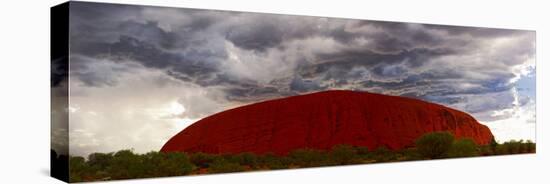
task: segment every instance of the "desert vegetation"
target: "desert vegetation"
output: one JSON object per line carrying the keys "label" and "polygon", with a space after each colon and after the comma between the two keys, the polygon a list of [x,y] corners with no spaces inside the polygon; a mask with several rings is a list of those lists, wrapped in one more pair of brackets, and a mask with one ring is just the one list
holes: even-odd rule
{"label": "desert vegetation", "polygon": [[528,141],[510,141],[502,143],[493,142],[488,145],[478,146],[472,139],[455,139],[452,134],[445,132],[433,132],[418,138],[414,146],[400,150],[392,150],[382,147],[371,150],[365,147],[345,145],[336,145],[331,150],[299,149],[295,150],[285,155],[278,155],[271,153],[258,155],[251,153],[229,154],[219,154],[172,152],[168,153],[154,151],[140,155],[130,150],[123,150],[112,153],[92,153],[86,158],[78,156],[69,156],[69,163],[70,181],[75,182],[156,177],[206,174],[211,173],[221,173],[299,168],[360,164],[379,163],[401,161],[437,159],[513,154],[530,153],[535,153],[535,143]]}

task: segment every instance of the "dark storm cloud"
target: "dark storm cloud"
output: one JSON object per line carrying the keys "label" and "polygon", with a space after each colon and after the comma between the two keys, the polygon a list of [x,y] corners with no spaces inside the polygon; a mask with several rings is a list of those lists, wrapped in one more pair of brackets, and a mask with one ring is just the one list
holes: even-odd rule
{"label": "dark storm cloud", "polygon": [[[384,52],[393,52],[412,49],[412,48],[425,47],[430,47],[442,44],[445,39],[440,35],[433,34],[429,33],[422,24],[376,21],[356,20],[358,21],[351,21],[347,25],[339,27],[330,31],[328,35],[345,44],[350,42],[359,38],[368,38],[372,45],[374,50]],[[356,32],[348,31],[351,29],[377,29],[381,31],[369,32]]]}
{"label": "dark storm cloud", "polygon": [[239,47],[250,50],[265,51],[265,49],[273,47],[279,45],[283,40],[283,36],[284,30],[281,30],[278,26],[271,24],[262,24],[252,27],[241,27],[241,26],[229,29],[227,33],[226,38],[234,44]]}
{"label": "dark storm cloud", "polygon": [[219,30],[223,34],[225,34],[226,39],[231,42],[236,46],[245,49],[263,52],[267,49],[277,47],[281,47],[283,42],[292,40],[301,39],[317,35],[324,34],[324,30],[320,30],[317,26],[321,23],[323,19],[312,17],[303,17],[300,19],[296,20],[294,16],[282,15],[261,14],[257,14],[253,16],[249,16],[246,14],[242,14],[235,18],[235,23]]}
{"label": "dark storm cloud", "polygon": [[78,12],[72,12],[73,19],[75,17],[82,18],[94,21],[108,20],[113,18],[113,16],[118,16],[122,14],[135,15],[139,14],[143,7],[137,6],[131,6],[116,4],[111,4],[107,5],[99,3],[79,2],[71,2],[70,8]]}
{"label": "dark storm cloud", "polygon": [[[217,75],[216,65],[220,63],[208,60],[209,59],[216,59],[224,57],[223,53],[216,53],[204,51],[192,51],[185,53],[172,53],[161,50],[154,45],[129,36],[121,36],[118,42],[112,43],[100,43],[90,44],[72,49],[79,53],[94,57],[103,58],[107,58],[116,61],[130,61],[137,62],[148,68],[164,70],[170,75],[188,82],[194,82],[203,85],[209,85],[212,75]],[[87,84],[94,84],[93,79],[98,76],[85,74],[81,76]]]}
{"label": "dark storm cloud", "polygon": [[68,58],[66,57],[60,57],[62,58],[58,58],[51,61],[51,74],[50,78],[51,82],[51,87],[56,87],[60,85],[60,83],[68,79],[68,67],[69,69],[68,62]]}
{"label": "dark storm cloud", "polygon": [[266,99],[271,99],[280,97],[289,96],[297,93],[290,93],[287,91],[281,91],[276,87],[269,86],[253,85],[252,85],[238,87],[234,86],[223,91],[226,93],[226,98],[231,101],[246,102],[258,101],[262,101]]}
{"label": "dark storm cloud", "polygon": [[321,86],[321,84],[317,81],[304,80],[300,77],[296,77],[294,78],[293,78],[291,83],[290,84],[290,89],[291,91],[304,92],[313,91],[317,91],[321,90],[326,89],[326,86]]}
{"label": "dark storm cloud", "polygon": [[367,49],[363,50],[358,50],[358,49],[343,51],[336,53],[319,55],[319,60],[323,62],[315,66],[321,70],[325,70],[332,67],[338,67],[348,69],[348,70],[355,67],[362,66],[369,68],[373,67],[375,73],[379,74],[383,74],[383,70],[381,70],[383,66],[389,66],[397,64],[403,64],[408,67],[419,67],[428,62],[432,59],[441,56],[453,54],[453,50],[439,49],[434,49],[416,48],[409,50],[403,50],[397,53],[383,54],[374,52]]}
{"label": "dark storm cloud", "polygon": [[442,25],[428,24],[424,24],[422,25],[429,29],[440,30],[446,32],[447,34],[454,35],[469,35],[475,37],[491,38],[492,37],[501,37],[518,35],[523,34],[527,31],[523,30],[502,29],[490,28],[472,27],[458,26],[450,26]]}
{"label": "dark storm cloud", "polygon": [[112,86],[117,84],[117,81],[113,78],[110,77],[112,76],[105,76],[96,74],[98,73],[92,72],[84,72],[79,74],[78,73],[79,77],[78,78],[86,85],[88,86],[97,87]]}
{"label": "dark storm cloud", "polygon": [[[179,80],[205,87],[220,87],[228,101],[250,102],[278,97],[331,89],[350,89],[413,97],[464,108],[468,111],[474,113],[505,108],[511,104],[513,83],[512,79],[518,76],[517,67],[534,57],[534,32],[514,30],[357,20],[232,12],[100,4],[73,2],[71,25],[71,52],[86,57],[108,60],[117,63],[134,62],[146,68],[163,71],[167,75]],[[116,79],[109,81],[99,73],[76,72],[84,85],[102,87],[117,85]],[[473,105],[472,98],[485,95],[492,100],[483,105]],[[83,63],[73,67],[86,67]]]}
{"label": "dark storm cloud", "polygon": [[132,35],[138,38],[142,38],[146,41],[150,42],[155,43],[160,47],[165,48],[173,48],[177,46],[181,47],[185,47],[188,45],[175,45],[178,43],[175,41],[179,39],[177,35],[173,33],[165,31],[159,27],[157,22],[149,21],[145,23],[141,23],[133,21],[127,21],[122,23],[118,26],[120,31],[125,33],[129,35]]}

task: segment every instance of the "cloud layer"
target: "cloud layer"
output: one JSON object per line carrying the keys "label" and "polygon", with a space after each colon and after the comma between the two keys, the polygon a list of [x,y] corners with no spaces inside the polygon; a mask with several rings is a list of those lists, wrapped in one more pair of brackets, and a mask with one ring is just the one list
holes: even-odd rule
{"label": "cloud layer", "polygon": [[[104,110],[134,109],[141,105],[149,105],[138,108],[153,108],[174,102],[181,104],[185,110],[176,116],[169,116],[175,121],[183,119],[199,119],[224,109],[268,99],[332,89],[346,89],[412,97],[447,105],[470,113],[483,122],[492,122],[505,120],[518,115],[502,110],[513,109],[517,112],[534,107],[534,77],[535,63],[535,33],[531,31],[372,21],[315,17],[182,9],[73,2],[71,6],[71,95],[82,95],[70,102],[102,115],[115,114]],[[124,128],[125,120],[110,119],[118,123],[106,123],[102,120],[91,122],[89,117],[80,121],[71,119],[72,124],[85,125],[91,124],[112,129]],[[174,131],[172,125],[162,125],[170,128],[156,127],[155,134],[163,134],[149,138],[159,142],[165,141]],[[111,102],[123,101],[128,98],[133,100],[124,102],[124,106],[101,107],[96,105],[107,99]],[[143,135],[153,136],[142,129],[129,128],[129,136],[141,131]],[[142,150],[161,148],[161,143],[148,143]],[[154,122],[132,122],[129,126],[143,127]],[[122,146],[132,147],[136,145],[113,145],[105,150],[115,150]],[[136,96],[145,98],[152,103],[141,102]],[[149,94],[133,94],[140,89]],[[100,141],[92,150],[103,146]],[[80,132],[91,131],[83,127]],[[100,139],[111,134],[94,137]],[[71,115],[81,117],[77,112]]]}

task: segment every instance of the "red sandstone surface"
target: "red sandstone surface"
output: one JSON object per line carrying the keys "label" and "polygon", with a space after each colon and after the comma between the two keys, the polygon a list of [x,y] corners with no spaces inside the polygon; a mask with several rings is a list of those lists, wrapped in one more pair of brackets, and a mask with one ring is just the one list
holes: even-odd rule
{"label": "red sandstone surface", "polygon": [[395,150],[413,146],[415,140],[423,134],[435,131],[449,131],[457,137],[471,137],[477,144],[488,145],[494,136],[486,126],[479,123],[469,114],[440,105],[410,98],[383,95],[364,92],[344,91],[337,90],[320,92],[271,100],[243,106],[218,113],[200,120],[186,128],[170,139],[162,148],[162,152],[182,151],[186,152],[231,153],[251,152],[259,154],[270,152],[278,154],[286,154],[290,151],[301,148],[329,149],[335,145],[342,144],[365,146],[372,150],[382,146]]}

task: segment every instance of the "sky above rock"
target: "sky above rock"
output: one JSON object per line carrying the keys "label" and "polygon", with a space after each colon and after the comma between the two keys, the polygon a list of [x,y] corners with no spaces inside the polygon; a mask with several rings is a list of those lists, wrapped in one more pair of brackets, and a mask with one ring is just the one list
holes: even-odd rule
{"label": "sky above rock", "polygon": [[341,89],[363,91],[416,98],[445,105],[469,113],[482,123],[489,126],[498,141],[525,139],[535,140],[535,31],[451,26],[315,17],[187,9],[72,2],[70,16],[70,90],[69,125],[70,153],[74,155],[86,155],[92,152],[108,152],[133,148],[137,153],[158,150],[172,136],[197,120],[226,109],[265,100],[332,89]]}

